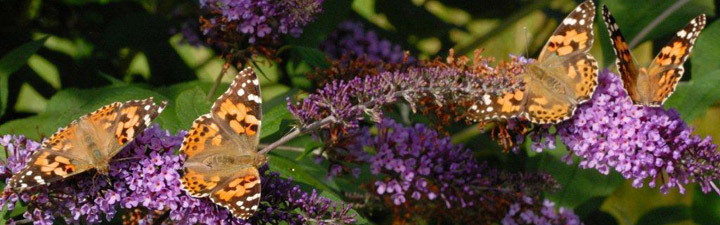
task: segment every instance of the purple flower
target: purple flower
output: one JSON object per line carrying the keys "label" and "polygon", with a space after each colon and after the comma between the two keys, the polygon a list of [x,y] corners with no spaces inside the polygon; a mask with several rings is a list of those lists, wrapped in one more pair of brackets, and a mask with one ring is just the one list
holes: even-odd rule
{"label": "purple flower", "polygon": [[[466,107],[482,99],[483,93],[493,93],[518,86],[520,82],[516,82],[508,77],[494,74],[477,74],[470,71],[453,68],[432,67],[410,69],[406,71],[384,72],[374,76],[358,77],[347,81],[343,80],[336,80],[327,84],[323,88],[294,105],[288,98],[288,107],[290,111],[301,125],[309,125],[315,122],[332,122],[335,126],[343,128],[356,128],[366,113],[373,121],[380,121],[383,116],[382,110],[384,106],[402,99],[409,103],[413,111],[421,107],[435,106],[439,109],[457,105]],[[489,71],[495,71],[490,68],[484,68]],[[458,112],[449,112],[454,114]]]}
{"label": "purple flower", "polygon": [[366,31],[362,23],[349,21],[345,21],[340,24],[336,30],[332,32],[324,42],[320,45],[320,49],[324,51],[329,56],[333,59],[366,57],[369,61],[380,61],[386,63],[403,63],[404,52],[401,46],[393,44],[388,40],[379,38],[373,30]]}
{"label": "purple flower", "polygon": [[531,224],[546,225],[557,225],[561,224],[572,225],[582,224],[578,216],[574,214],[572,210],[561,207],[556,210],[555,207],[555,203],[548,200],[544,200],[542,205],[537,205],[531,198],[526,198],[520,201],[511,205],[505,217],[501,220],[501,224],[506,225]]}
{"label": "purple flower", "polygon": [[[377,195],[389,195],[395,205],[401,205],[409,199],[431,201],[428,196],[440,196],[443,205],[449,208],[460,207],[468,207],[478,203],[477,192],[476,188],[483,186],[482,171],[472,151],[461,146],[451,144],[449,138],[440,136],[437,132],[419,124],[413,127],[405,127],[390,120],[386,119],[377,125],[378,133],[373,137],[360,139],[369,141],[363,143],[366,148],[348,149],[352,151],[364,151],[368,147],[374,150],[375,154],[370,157],[368,162],[373,174],[384,174],[384,181],[375,181]],[[369,132],[365,134],[370,136]]]}
{"label": "purple flower", "polygon": [[204,34],[213,41],[223,43],[228,43],[239,38],[248,43],[253,44],[260,40],[264,40],[275,41],[279,39],[280,35],[287,34],[297,37],[302,33],[302,28],[309,23],[313,21],[315,16],[322,11],[322,7],[323,0],[290,0],[282,1],[260,0],[200,0],[200,5],[202,9],[209,13],[209,17],[201,19],[201,29]]}
{"label": "purple flower", "polygon": [[[68,223],[82,223],[93,224],[111,220],[119,210],[131,211],[142,208],[145,213],[135,219],[149,223],[165,214],[169,223],[178,224],[237,224],[278,223],[282,221],[291,224],[302,224],[311,219],[354,221],[354,215],[349,214],[348,207],[317,196],[311,201],[298,202],[310,197],[302,197],[305,193],[287,179],[280,178],[277,173],[267,171],[267,167],[261,168],[263,189],[262,201],[270,204],[261,204],[257,213],[247,221],[236,219],[226,210],[216,205],[206,198],[200,199],[191,197],[181,190],[177,172],[184,159],[174,153],[179,147],[183,139],[184,131],[174,136],[156,126],[147,129],[117,155],[110,164],[110,176],[106,178],[89,172],[77,175],[52,184],[31,189],[20,194],[7,191],[0,200],[0,204],[6,205],[11,209],[19,199],[28,204],[28,212],[23,216],[37,223],[52,223],[54,219],[63,219]],[[23,137],[7,135],[0,137],[0,145],[4,146],[11,154],[3,165],[5,169],[0,172],[0,176],[7,178],[22,168],[33,151],[37,150],[39,144]],[[329,204],[334,204],[338,208],[330,208],[324,211],[302,211],[318,206],[324,207]]]}
{"label": "purple flower", "polygon": [[[604,70],[599,76],[599,85],[591,101],[580,106],[573,118],[557,125],[557,134],[568,147],[571,153],[580,157],[580,168],[593,168],[607,175],[612,168],[628,179],[633,179],[633,187],[642,187],[646,181],[650,187],[660,186],[662,192],[667,193],[669,189],[677,187],[681,193],[685,192],[684,185],[697,182],[705,193],[714,190],[720,193],[713,181],[720,179],[720,174],[717,169],[720,165],[720,155],[709,137],[703,139],[692,135],[692,128],[683,122],[675,110],[652,107],[635,106],[625,92],[620,79],[615,75]],[[538,149],[555,147],[550,145],[556,138],[545,129],[535,134],[533,142]]]}

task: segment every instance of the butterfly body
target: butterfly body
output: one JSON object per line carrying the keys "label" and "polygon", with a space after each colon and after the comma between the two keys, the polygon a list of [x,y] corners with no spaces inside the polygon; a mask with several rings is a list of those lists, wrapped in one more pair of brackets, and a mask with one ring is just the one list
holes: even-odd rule
{"label": "butterfly body", "polygon": [[695,41],[706,24],[706,18],[704,14],[696,17],[687,24],[684,28],[677,32],[675,36],[668,44],[664,46],[653,60],[648,67],[639,67],[633,58],[628,45],[619,28],[615,19],[610,12],[606,5],[603,8],[603,18],[610,34],[610,39],[617,57],[616,64],[621,77],[623,81],[623,85],[628,95],[635,105],[652,106],[654,107],[661,106],[674,91],[682,76],[684,69],[683,65],[690,55]]}
{"label": "butterfly body", "polygon": [[13,175],[8,182],[8,186],[17,191],[21,191],[34,186],[43,185],[69,177],[90,170],[95,170],[100,174],[108,174],[110,160],[129,142],[138,134],[142,132],[150,123],[164,108],[167,103],[163,102],[159,105],[155,105],[152,98],[136,101],[129,101],[124,103],[116,102],[105,106],[74,121],[54,134],[44,142],[39,150],[32,155],[29,161],[21,171]]}
{"label": "butterfly body", "polygon": [[597,85],[597,62],[589,53],[594,38],[592,27],[595,15],[595,7],[593,1],[585,1],[576,7],[561,23],[553,33],[544,47],[537,60],[525,65],[525,72],[517,76],[524,83],[524,87],[506,91],[499,94],[484,94],[481,100],[470,107],[471,112],[475,112],[474,118],[488,120],[499,118],[506,118],[523,117],[534,123],[543,124],[552,124],[561,122],[571,117],[578,105],[589,100]]}
{"label": "butterfly body", "polygon": [[259,132],[262,114],[259,83],[256,75],[251,68],[247,68],[238,74],[228,90],[216,100],[208,114],[203,115],[196,119],[184,140],[180,150],[186,157],[182,170],[180,180],[182,189],[192,196],[200,198],[209,197],[213,202],[230,210],[233,215],[242,219],[246,219],[253,215],[259,206],[261,193],[260,175],[257,168],[266,163],[266,156],[256,152],[259,141]]}

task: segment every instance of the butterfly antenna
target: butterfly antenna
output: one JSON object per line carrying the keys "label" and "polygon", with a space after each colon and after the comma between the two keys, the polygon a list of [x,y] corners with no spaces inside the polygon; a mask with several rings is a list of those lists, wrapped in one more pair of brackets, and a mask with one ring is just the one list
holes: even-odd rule
{"label": "butterfly antenna", "polygon": [[523,27],[524,32],[525,44],[525,57],[527,58],[531,57],[529,55],[529,45],[528,30],[526,26]]}

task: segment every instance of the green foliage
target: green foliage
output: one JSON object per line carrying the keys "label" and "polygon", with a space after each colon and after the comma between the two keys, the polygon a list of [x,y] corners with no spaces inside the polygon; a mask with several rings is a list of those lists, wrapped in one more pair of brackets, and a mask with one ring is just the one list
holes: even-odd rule
{"label": "green foliage", "polygon": [[10,52],[4,55],[0,60],[0,117],[2,117],[6,110],[8,102],[9,90],[9,77],[22,66],[26,63],[30,56],[40,49],[48,38],[49,37],[43,37],[41,39],[27,43],[14,49]]}
{"label": "green foliage", "polygon": [[559,159],[567,153],[566,147],[560,143],[556,149],[539,155],[539,170],[551,174],[559,183],[562,187],[559,191],[552,193],[547,193],[547,197],[560,205],[573,208],[595,197],[601,197],[610,195],[614,190],[622,184],[624,180],[620,174],[612,172],[608,175],[604,175],[593,169],[585,169],[579,168],[577,158],[574,159],[575,164],[569,165]]}

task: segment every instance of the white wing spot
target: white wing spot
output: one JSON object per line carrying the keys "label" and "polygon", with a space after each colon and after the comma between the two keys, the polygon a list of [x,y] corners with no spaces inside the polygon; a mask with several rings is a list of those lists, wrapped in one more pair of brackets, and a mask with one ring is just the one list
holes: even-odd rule
{"label": "white wing spot", "polygon": [[492,103],[491,98],[490,100],[490,95],[486,94],[484,95],[483,96],[483,101],[485,105],[488,105]]}
{"label": "white wing spot", "polygon": [[34,178],[36,182],[42,185],[43,184],[45,184],[45,181],[41,178],[43,177],[37,176],[34,177]]}
{"label": "white wing spot", "polygon": [[237,92],[238,96],[243,96],[245,93],[244,89],[239,89]]}
{"label": "white wing spot", "polygon": [[493,107],[489,107],[485,110],[487,110],[487,112],[492,112],[494,110]]}
{"label": "white wing spot", "polygon": [[577,23],[577,20],[572,18],[566,18],[563,22],[563,24],[569,25],[573,25]]}

